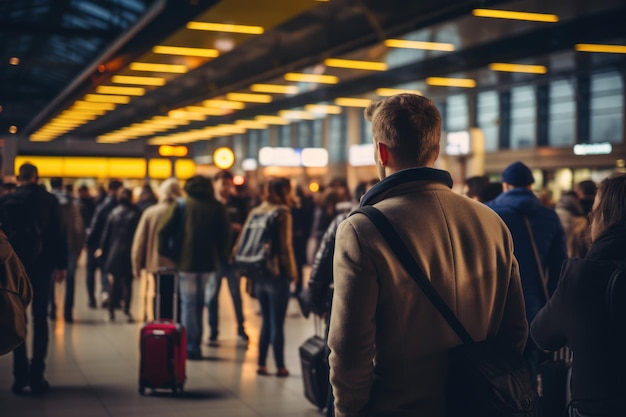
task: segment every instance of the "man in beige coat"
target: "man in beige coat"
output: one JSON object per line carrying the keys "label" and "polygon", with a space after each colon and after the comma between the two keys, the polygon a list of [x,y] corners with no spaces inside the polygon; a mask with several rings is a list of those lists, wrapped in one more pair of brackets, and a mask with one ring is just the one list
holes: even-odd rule
{"label": "man in beige coat", "polygon": [[[131,256],[133,268],[133,273],[136,278],[140,277],[142,269],[145,269],[148,273],[153,274],[157,273],[158,269],[162,267],[173,268],[176,264],[172,261],[158,254],[158,229],[162,219],[176,199],[182,195],[181,188],[176,178],[170,178],[163,182],[159,189],[159,202],[155,205],[148,207],[143,213],[135,232],[131,252]],[[171,291],[164,291],[162,302],[163,307],[171,305],[171,301],[165,297],[171,295],[169,292],[174,290],[170,282]],[[154,312],[155,317],[161,315],[161,312]],[[162,308],[162,310],[169,311],[169,308]],[[164,281],[162,286],[167,286]]]}
{"label": "man in beige coat", "polygon": [[[435,105],[427,98],[410,94],[400,94],[371,105],[366,111],[366,117],[371,121],[380,181],[362,198],[361,205],[374,205],[389,219],[436,289],[475,339],[497,338],[522,352],[528,332],[517,262],[514,257],[512,241],[506,226],[495,213],[485,206],[451,191],[452,181],[449,173],[432,168],[438,156],[441,131],[441,117]],[[444,416],[444,388],[447,350],[461,343],[454,332],[400,264],[370,220],[361,213],[350,217],[339,226],[334,257],[335,286],[329,338],[331,374],[336,416]]]}

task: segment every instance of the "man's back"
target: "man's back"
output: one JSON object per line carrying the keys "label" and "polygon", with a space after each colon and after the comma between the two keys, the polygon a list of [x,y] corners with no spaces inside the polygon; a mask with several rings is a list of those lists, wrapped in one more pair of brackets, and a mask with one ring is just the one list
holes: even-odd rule
{"label": "man's back", "polygon": [[[399,263],[372,223],[364,215],[354,215],[342,223],[337,234],[334,265],[335,287],[329,344],[331,351],[331,379],[334,389],[338,416],[364,415],[368,407],[370,415],[390,416],[443,415],[443,385],[445,381],[446,350],[461,343],[453,331]],[[490,209],[450,191],[451,179],[445,172],[426,168],[402,170],[373,188],[364,198],[363,205],[374,205],[390,220],[437,290],[477,341],[497,336],[504,342],[521,350],[526,340],[527,330],[517,264],[513,255],[511,238],[505,225]]]}
{"label": "man's back", "polygon": [[524,215],[530,223],[537,249],[544,271],[548,277],[548,288],[551,294],[556,287],[563,261],[567,258],[564,231],[557,214],[554,210],[543,206],[530,190],[523,188],[515,188],[502,194],[488,205],[503,219],[510,231],[514,242],[515,254],[518,261],[523,285],[528,321],[532,320],[540,308],[545,304],[546,300],[540,278],[537,263],[532,246],[529,233],[524,220]]}

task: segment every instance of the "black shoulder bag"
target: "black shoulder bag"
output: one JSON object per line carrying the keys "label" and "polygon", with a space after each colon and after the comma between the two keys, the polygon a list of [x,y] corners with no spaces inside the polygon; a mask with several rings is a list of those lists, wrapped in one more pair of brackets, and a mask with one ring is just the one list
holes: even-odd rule
{"label": "black shoulder bag", "polygon": [[463,342],[461,346],[451,349],[449,355],[445,393],[446,417],[453,417],[473,415],[484,417],[536,417],[536,394],[532,384],[529,371],[520,353],[510,346],[504,346],[491,339],[476,343],[453,312],[432,285],[387,218],[377,209],[371,206],[365,206],[352,213],[361,213],[367,216],[377,228],[400,262]]}

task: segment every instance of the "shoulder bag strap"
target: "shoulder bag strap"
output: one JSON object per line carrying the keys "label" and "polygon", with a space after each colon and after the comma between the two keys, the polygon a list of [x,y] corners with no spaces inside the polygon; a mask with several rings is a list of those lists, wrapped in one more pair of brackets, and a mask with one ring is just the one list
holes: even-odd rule
{"label": "shoulder bag strap", "polygon": [[416,282],[430,301],[439,311],[443,317],[457,334],[464,344],[472,344],[474,340],[430,282],[415,259],[411,254],[391,223],[379,210],[372,206],[365,206],[351,213],[361,213],[367,216],[377,228],[404,268]]}
{"label": "shoulder bag strap", "polygon": [[539,275],[539,277],[546,301],[550,300],[549,292],[548,290],[543,268],[541,262],[532,230],[530,223],[526,215],[522,215],[526,228],[528,232],[536,263]]}

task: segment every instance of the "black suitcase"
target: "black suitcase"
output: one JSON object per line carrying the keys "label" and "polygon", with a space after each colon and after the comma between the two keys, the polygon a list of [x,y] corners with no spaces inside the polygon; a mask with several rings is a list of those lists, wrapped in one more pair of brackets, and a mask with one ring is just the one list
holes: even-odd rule
{"label": "black suitcase", "polygon": [[327,343],[325,339],[317,335],[315,335],[304,342],[299,349],[304,387],[304,393],[306,398],[313,404],[321,410],[326,407],[328,401],[329,385],[329,367],[327,359],[328,356]]}
{"label": "black suitcase", "polygon": [[569,383],[572,358],[571,351],[566,347],[554,353],[552,358],[541,364],[539,368],[538,383],[538,391],[540,411],[541,417],[561,417],[567,415],[567,408],[570,396],[569,393],[570,388]]}

